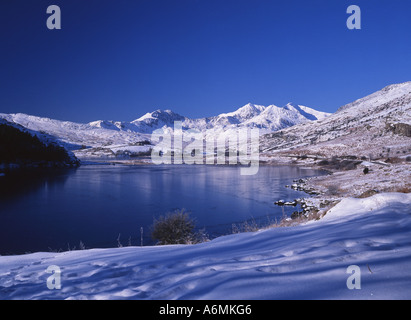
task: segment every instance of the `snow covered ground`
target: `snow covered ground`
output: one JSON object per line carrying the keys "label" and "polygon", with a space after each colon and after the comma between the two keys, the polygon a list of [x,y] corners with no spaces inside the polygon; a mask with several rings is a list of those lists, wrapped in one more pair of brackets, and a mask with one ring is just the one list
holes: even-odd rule
{"label": "snow covered ground", "polygon": [[[396,164],[386,164],[382,165],[377,163],[371,163],[364,161],[356,169],[344,171],[339,171],[335,172],[331,175],[319,176],[308,179],[306,184],[308,188],[314,189],[322,193],[325,197],[336,196],[340,198],[345,197],[359,197],[365,193],[373,191],[376,192],[411,192],[411,163],[407,162]],[[363,173],[365,166],[369,171],[368,175]],[[329,193],[331,189],[332,194]]]}
{"label": "snow covered ground", "polygon": [[[212,241],[196,245],[185,245],[82,250],[59,253],[37,253],[19,256],[0,256],[0,299],[248,299],[411,299],[411,194],[397,193],[380,193],[368,198],[346,198],[329,211],[324,218],[294,227],[273,228],[252,233],[237,234],[218,238]],[[61,271],[61,289],[48,290],[47,279],[53,275],[45,271],[51,265],[59,267]],[[349,289],[346,283],[351,284],[353,275],[357,277],[355,281],[362,289]],[[361,273],[347,273],[347,268],[352,265],[358,266]]]}

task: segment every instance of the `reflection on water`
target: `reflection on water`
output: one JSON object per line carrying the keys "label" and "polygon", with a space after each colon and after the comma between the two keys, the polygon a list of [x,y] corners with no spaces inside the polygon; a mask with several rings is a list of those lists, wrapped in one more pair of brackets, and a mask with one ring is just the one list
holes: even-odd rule
{"label": "reflection on water", "polygon": [[[4,201],[31,193],[40,188],[53,188],[54,185],[63,185],[67,179],[69,174],[73,174],[78,168],[58,168],[56,169],[25,169],[15,170],[0,177],[0,201]],[[0,206],[0,213],[2,209]]]}
{"label": "reflection on water", "polygon": [[[123,245],[140,245],[140,228],[144,227],[144,244],[152,244],[149,234],[153,219],[168,212],[184,208],[194,217],[199,228],[204,228],[212,236],[230,233],[232,224],[251,219],[262,222],[282,216],[282,209],[272,203],[279,199],[290,200],[306,195],[283,187],[294,179],[321,174],[317,171],[285,166],[274,167],[268,166],[260,167],[258,174],[254,176],[241,176],[238,167],[230,166],[116,166],[101,165],[97,166],[83,166],[77,169],[63,170],[48,172],[23,172],[0,177],[0,254],[12,254],[38,251],[63,250],[79,246],[80,240],[88,247],[116,247],[118,235]],[[286,208],[289,215],[295,208]]]}

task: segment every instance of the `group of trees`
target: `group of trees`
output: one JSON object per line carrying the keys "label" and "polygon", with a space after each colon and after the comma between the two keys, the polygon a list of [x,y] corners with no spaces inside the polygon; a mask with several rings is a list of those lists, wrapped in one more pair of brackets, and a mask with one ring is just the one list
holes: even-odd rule
{"label": "group of trees", "polygon": [[5,164],[15,163],[20,164],[24,164],[36,162],[64,162],[69,163],[72,161],[67,151],[62,147],[51,143],[47,145],[36,136],[9,125],[5,124],[0,124],[0,163]]}

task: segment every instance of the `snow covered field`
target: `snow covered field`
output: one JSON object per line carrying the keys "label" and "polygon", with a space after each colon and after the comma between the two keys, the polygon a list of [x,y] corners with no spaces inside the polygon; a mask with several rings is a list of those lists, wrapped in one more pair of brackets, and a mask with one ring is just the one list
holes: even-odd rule
{"label": "snow covered field", "polygon": [[[222,237],[203,244],[148,247],[127,247],[111,249],[96,249],[55,253],[37,253],[19,256],[0,256],[0,299],[411,299],[411,194],[395,193],[381,193],[365,199],[346,198],[329,211],[324,218],[295,227],[274,228],[252,233],[238,234]],[[59,267],[61,271],[61,289],[48,289],[47,280],[52,274],[45,271],[51,265]],[[357,276],[355,282],[362,289],[349,289],[346,284],[352,284],[352,276]],[[358,266],[361,273],[347,273],[347,268],[352,265]]]}

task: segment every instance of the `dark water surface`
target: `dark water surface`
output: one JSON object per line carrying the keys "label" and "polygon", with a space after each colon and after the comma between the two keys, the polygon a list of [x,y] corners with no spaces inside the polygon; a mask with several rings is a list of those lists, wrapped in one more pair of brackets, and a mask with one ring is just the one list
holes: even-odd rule
{"label": "dark water surface", "polygon": [[[119,234],[122,246],[141,244],[140,228],[143,228],[144,245],[153,244],[150,238],[150,229],[154,218],[177,209],[186,209],[196,221],[197,228],[205,228],[210,237],[231,233],[233,223],[240,223],[250,219],[262,224],[282,216],[282,209],[272,203],[278,199],[291,200],[308,195],[283,187],[296,179],[322,174],[321,171],[290,166],[261,166],[257,175],[251,176],[240,176],[240,167],[230,166],[134,166],[86,165],[76,169],[49,171],[27,171],[7,174],[0,178],[0,255],[19,254],[29,252],[67,250],[74,247],[79,248],[80,240],[87,248],[117,247]],[[288,215],[297,209],[289,207],[284,209]]]}

